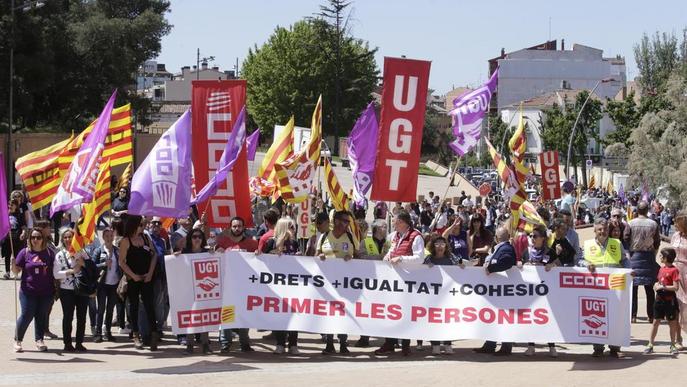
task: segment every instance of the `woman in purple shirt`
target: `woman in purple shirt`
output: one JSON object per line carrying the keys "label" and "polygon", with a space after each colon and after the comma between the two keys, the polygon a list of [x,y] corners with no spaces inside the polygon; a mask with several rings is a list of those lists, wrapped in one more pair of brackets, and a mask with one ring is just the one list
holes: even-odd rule
{"label": "woman in purple shirt", "polygon": [[21,313],[16,324],[14,352],[23,352],[22,343],[24,335],[30,323],[34,319],[35,338],[37,349],[42,352],[47,351],[47,346],[43,343],[46,317],[48,309],[53,302],[54,286],[53,268],[54,256],[47,248],[47,244],[40,229],[35,228],[30,231],[28,247],[21,250],[16,257],[16,261],[12,261],[12,270],[16,277],[21,271],[21,289],[19,295],[21,307]]}

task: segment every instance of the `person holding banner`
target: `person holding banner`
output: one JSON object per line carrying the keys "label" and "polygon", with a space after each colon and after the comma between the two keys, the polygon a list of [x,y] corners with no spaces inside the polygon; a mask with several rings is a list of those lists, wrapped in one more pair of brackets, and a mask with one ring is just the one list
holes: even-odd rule
{"label": "person holding banner", "polygon": [[150,347],[151,352],[157,350],[158,333],[155,312],[153,278],[157,261],[155,250],[151,242],[143,233],[142,217],[138,215],[128,215],[125,219],[124,237],[120,242],[119,266],[127,277],[127,298],[129,302],[129,314],[133,335],[135,349],[143,349],[143,344],[139,333],[138,314],[140,297],[143,302],[151,334]]}
{"label": "person holding banner", "polygon": [[23,351],[22,343],[26,330],[33,319],[34,322],[34,336],[37,348],[41,352],[47,351],[47,346],[43,343],[47,319],[47,312],[53,301],[53,295],[55,291],[53,274],[54,254],[47,247],[46,241],[40,229],[34,228],[29,234],[29,246],[18,253],[16,259],[11,259],[11,269],[15,276],[21,275],[21,282],[19,296],[21,311],[16,323],[14,351],[18,353]]}
{"label": "person holding banner", "polygon": [[[402,209],[394,219],[394,227],[395,231],[388,236],[391,243],[390,251],[385,255],[383,260],[395,265],[404,262],[411,262],[420,263],[424,262],[425,256],[425,251],[424,240],[421,233],[413,227],[410,215]],[[382,346],[373,353],[376,355],[387,355],[393,353],[397,339],[393,338],[387,338]],[[403,356],[410,356],[410,339],[402,339],[402,352]]]}
{"label": "person holding banner", "polygon": [[325,212],[319,212],[314,216],[315,230],[315,234],[309,238],[307,243],[306,250],[306,256],[315,256],[316,254],[318,242],[322,234],[330,231],[330,223],[328,214]]}
{"label": "person holding banner", "polygon": [[367,259],[376,260],[381,260],[387,253],[390,247],[390,243],[387,240],[387,225],[385,221],[380,219],[377,219],[372,222],[372,235],[364,239],[365,254],[363,254]]}
{"label": "person holding banner", "polygon": [[[193,229],[191,233],[188,234],[185,247],[181,251],[182,254],[196,254],[208,252],[206,236],[202,230],[198,229]],[[199,333],[201,346],[203,354],[208,354],[212,352],[210,348],[208,332]],[[186,345],[185,354],[193,354],[193,345],[194,339],[192,335],[187,335],[186,340]],[[175,253],[177,256],[179,253]]]}
{"label": "person holding banner", "polygon": [[271,208],[264,212],[263,219],[263,226],[267,228],[266,232],[260,236],[258,243],[257,250],[259,252],[264,252],[264,247],[268,240],[274,236],[274,231],[276,224],[280,217],[279,213],[276,208]]}
{"label": "person holding banner", "polygon": [[[430,240],[427,247],[430,254],[425,257],[423,264],[427,265],[431,267],[435,265],[445,265],[449,266],[453,265],[457,265],[463,268],[465,267],[462,256],[456,256],[449,247],[447,239],[443,236],[437,236]],[[439,355],[443,352],[446,354],[453,354],[453,351],[451,341],[431,341],[433,355]]]}
{"label": "person holding banner", "polygon": [[443,232],[442,237],[447,240],[450,248],[450,252],[461,260],[465,260],[469,259],[468,238],[467,232],[462,227],[462,218],[456,215],[451,225]]}
{"label": "person holding banner", "polygon": [[[523,251],[522,260],[525,265],[544,266],[546,271],[549,271],[556,266],[556,259],[551,256],[550,251],[551,251],[547,246],[547,232],[545,226],[539,225],[532,231],[532,241],[527,248]],[[535,344],[530,342],[527,349],[524,354],[527,356],[533,356],[535,353]],[[554,358],[558,356],[554,343],[548,343],[549,351],[549,355]]]}
{"label": "person holding banner", "polygon": [[475,257],[475,265],[480,266],[484,265],[485,259],[489,253],[494,241],[493,234],[486,229],[482,215],[478,213],[473,215],[472,219],[470,221],[468,231],[468,240],[469,246],[468,251],[471,258]]}
{"label": "person holding banner", "polygon": [[[359,251],[358,242],[351,232],[348,230],[351,219],[350,214],[346,211],[337,211],[334,215],[334,226],[331,232],[324,232],[321,236],[317,244],[316,255],[322,260],[329,258],[341,258],[347,261],[355,257],[359,256]],[[333,334],[326,334],[326,348],[321,352],[325,355],[336,353],[333,341]],[[347,339],[348,335],[339,333],[338,337],[340,345],[340,354],[349,354]]]}
{"label": "person holding banner", "polygon": [[[594,224],[595,239],[588,240],[584,242],[584,255],[586,266],[591,273],[595,273],[597,267],[621,267],[630,268],[629,262],[626,258],[622,244],[619,239],[609,238],[608,233],[608,221],[603,218],[597,218]],[[602,357],[604,353],[604,344],[593,344],[593,357]],[[611,357],[621,358],[625,356],[620,350],[619,346],[609,345]]]}
{"label": "person holding banner", "polygon": [[[487,275],[496,272],[506,271],[516,265],[516,259],[515,250],[510,241],[510,234],[507,226],[501,225],[496,230],[496,234],[497,244],[494,248],[494,252],[486,257],[483,266]],[[507,342],[503,342],[501,347],[497,353],[496,349],[496,342],[492,341],[486,341],[481,348],[472,350],[477,353],[487,353],[499,356],[506,356],[512,354],[512,347],[513,343]]]}
{"label": "person holding banner", "polygon": [[255,252],[257,248],[258,242],[251,238],[246,237],[245,232],[245,220],[237,215],[230,220],[230,226],[228,229],[224,229],[217,237],[217,247],[226,250],[237,250],[249,252]]}

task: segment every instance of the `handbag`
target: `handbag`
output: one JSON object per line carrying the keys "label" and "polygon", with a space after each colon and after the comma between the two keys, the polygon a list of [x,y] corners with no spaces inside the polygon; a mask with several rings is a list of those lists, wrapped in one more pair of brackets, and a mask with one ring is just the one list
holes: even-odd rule
{"label": "handbag", "polygon": [[118,283],[116,291],[121,300],[124,301],[126,300],[126,296],[128,289],[128,283],[127,276],[123,275]]}

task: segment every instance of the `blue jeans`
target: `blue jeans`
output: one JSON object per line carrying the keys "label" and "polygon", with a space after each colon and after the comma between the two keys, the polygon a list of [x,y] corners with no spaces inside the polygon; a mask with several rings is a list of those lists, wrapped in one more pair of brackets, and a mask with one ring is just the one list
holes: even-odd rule
{"label": "blue jeans", "polygon": [[35,340],[43,340],[47,313],[49,308],[54,301],[52,295],[42,296],[29,295],[22,291],[19,291],[19,299],[21,307],[21,313],[17,321],[16,325],[15,340],[22,342],[27,329],[32,320],[34,320],[34,333]]}
{"label": "blue jeans", "polygon": [[[219,332],[219,340],[221,348],[227,348],[231,346],[233,340],[231,331],[233,329],[221,329]],[[249,333],[249,328],[238,328],[233,331],[237,331],[239,336],[239,342],[241,347],[248,346],[250,345],[250,341],[248,331]]]}

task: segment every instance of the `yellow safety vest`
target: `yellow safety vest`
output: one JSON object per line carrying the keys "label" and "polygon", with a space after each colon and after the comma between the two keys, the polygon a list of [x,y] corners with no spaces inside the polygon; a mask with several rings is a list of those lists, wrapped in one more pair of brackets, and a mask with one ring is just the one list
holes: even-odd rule
{"label": "yellow safety vest", "polygon": [[385,241],[383,245],[383,250],[381,253],[379,250],[377,244],[374,240],[373,237],[369,236],[371,237],[366,237],[364,240],[365,247],[368,255],[375,256],[384,254],[388,251],[388,247],[389,247],[388,241]]}
{"label": "yellow safety vest", "polygon": [[608,238],[606,245],[606,249],[604,251],[598,244],[595,239],[588,240],[584,242],[584,257],[586,261],[597,266],[615,265],[619,265],[621,260],[621,250],[622,246],[620,240],[613,238]]}

